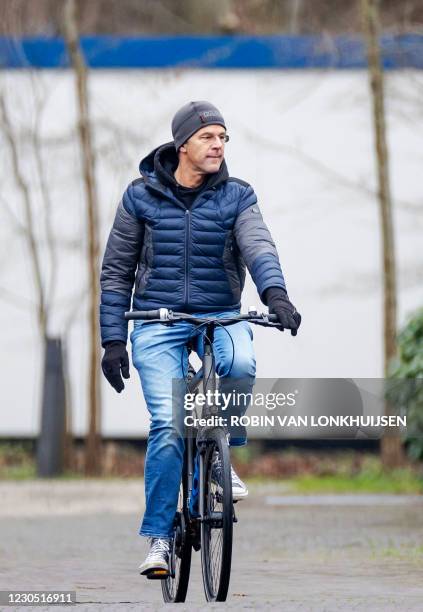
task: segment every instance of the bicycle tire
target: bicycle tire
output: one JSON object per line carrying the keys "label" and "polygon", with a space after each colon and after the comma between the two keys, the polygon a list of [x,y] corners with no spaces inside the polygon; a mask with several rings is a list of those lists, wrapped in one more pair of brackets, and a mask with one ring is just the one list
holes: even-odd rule
{"label": "bicycle tire", "polygon": [[[226,601],[230,581],[233,533],[233,506],[230,457],[226,434],[223,428],[217,427],[210,430],[207,434],[207,446],[204,458],[204,519],[201,524],[201,558],[204,590],[207,601]],[[217,454],[220,458],[221,464],[220,476],[217,484],[216,479],[212,479],[213,463]],[[217,537],[213,544],[213,535]]]}
{"label": "bicycle tire", "polygon": [[184,453],[184,463],[179,495],[177,511],[175,517],[175,529],[172,549],[170,555],[170,566],[175,568],[175,577],[169,576],[161,580],[162,593],[165,603],[178,603],[185,602],[189,582],[192,552],[192,547],[187,528],[187,500],[188,490],[186,455]]}

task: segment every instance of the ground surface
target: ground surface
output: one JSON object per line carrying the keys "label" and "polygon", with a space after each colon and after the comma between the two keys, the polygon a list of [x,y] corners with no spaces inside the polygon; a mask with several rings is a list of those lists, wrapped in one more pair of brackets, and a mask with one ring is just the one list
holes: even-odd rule
{"label": "ground surface", "polygon": [[[299,610],[373,610],[423,610],[423,496],[287,496],[282,485],[255,485],[248,500],[238,504],[239,521],[236,525],[233,571],[227,604],[212,604],[212,608]],[[0,589],[77,590],[78,610],[124,610],[169,608],[162,604],[160,585],[138,576],[137,569],[146,551],[145,541],[137,535],[143,504],[142,481],[83,481],[39,482],[0,482]],[[186,604],[177,609],[206,609],[201,580],[199,552],[193,556],[193,571]]]}

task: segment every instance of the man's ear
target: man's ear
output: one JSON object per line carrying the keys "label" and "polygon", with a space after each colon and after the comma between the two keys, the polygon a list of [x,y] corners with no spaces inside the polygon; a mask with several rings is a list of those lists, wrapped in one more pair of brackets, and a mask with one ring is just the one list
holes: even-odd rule
{"label": "man's ear", "polygon": [[181,145],[178,152],[181,152],[186,153],[187,151],[185,144],[184,144],[182,145]]}

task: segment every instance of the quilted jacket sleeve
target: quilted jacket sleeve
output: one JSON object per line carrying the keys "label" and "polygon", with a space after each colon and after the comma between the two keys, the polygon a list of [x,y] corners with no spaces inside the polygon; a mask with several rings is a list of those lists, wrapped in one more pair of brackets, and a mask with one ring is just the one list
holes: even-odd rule
{"label": "quilted jacket sleeve", "polygon": [[133,196],[133,185],[131,184],[125,192],[121,201],[118,206],[112,229],[109,236],[103,259],[100,279],[101,289],[100,322],[102,346],[113,340],[127,342],[128,324],[124,317],[124,312],[130,308],[133,285],[143,237],[143,223],[135,215]]}
{"label": "quilted jacket sleeve", "polygon": [[285,280],[282,272],[277,251],[274,242],[261,214],[257,201],[256,194],[249,184],[244,190],[242,197],[239,203],[237,216],[234,226],[234,233],[237,244],[258,291],[261,300],[265,303],[264,296],[265,290],[270,287],[279,287],[286,290]]}

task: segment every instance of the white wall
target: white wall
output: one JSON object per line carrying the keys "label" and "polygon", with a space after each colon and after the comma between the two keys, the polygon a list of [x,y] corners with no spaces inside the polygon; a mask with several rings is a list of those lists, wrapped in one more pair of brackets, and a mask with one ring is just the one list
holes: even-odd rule
{"label": "white wall", "polygon": [[[138,176],[138,161],[155,146],[171,139],[170,124],[174,112],[189,99],[209,99],[223,111],[231,138],[226,153],[230,174],[250,182],[256,191],[265,218],[277,244],[290,295],[304,319],[298,338],[265,329],[254,329],[259,377],[377,377],[382,375],[382,310],[380,240],[367,76],[365,72],[287,71],[99,71],[90,74],[91,107],[96,139],[102,250],[110,228],[118,200],[128,183]],[[84,201],[76,136],[73,80],[70,72],[42,71],[32,73],[1,71],[0,80],[19,140],[20,159],[31,184],[38,232],[42,234],[43,214],[30,135],[35,119],[35,99],[45,100],[41,117],[42,150],[54,209],[53,222],[59,246],[60,278],[51,333],[65,332],[67,337],[75,433],[82,434],[86,423],[86,274],[83,249]],[[34,293],[28,250],[16,222],[23,219],[23,204],[11,172],[10,156],[2,138],[0,153],[1,200],[0,247],[0,325],[2,342],[0,435],[34,435],[39,430],[40,354],[35,324]],[[409,71],[387,74],[389,135],[398,263],[400,324],[422,301],[423,256],[422,249],[422,183],[421,179],[423,110],[417,94],[423,83],[423,74]],[[148,419],[136,372],[133,368],[126,391],[118,396],[104,381],[103,431],[105,435],[137,435],[147,430]],[[249,280],[242,305],[259,304],[257,293]],[[43,259],[43,269],[48,272],[48,258]],[[71,325],[65,322],[75,310]]]}

